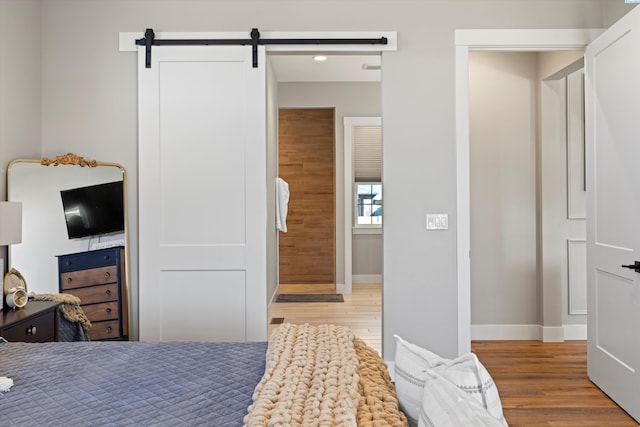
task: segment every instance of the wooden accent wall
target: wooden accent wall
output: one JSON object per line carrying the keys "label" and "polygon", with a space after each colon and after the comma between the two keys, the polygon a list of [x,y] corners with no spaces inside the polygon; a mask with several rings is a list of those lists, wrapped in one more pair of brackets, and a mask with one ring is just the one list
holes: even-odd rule
{"label": "wooden accent wall", "polygon": [[[288,232],[279,234],[279,283],[284,285],[317,284],[318,293],[327,293],[327,287],[321,284],[331,284],[335,294],[335,222],[336,218],[335,205],[335,112],[333,108],[322,109],[279,109],[279,176],[289,184],[290,196],[286,223]],[[285,287],[289,293],[298,293],[289,286],[284,286],[278,291],[282,294]],[[313,287],[301,288],[299,293],[313,293]]]}

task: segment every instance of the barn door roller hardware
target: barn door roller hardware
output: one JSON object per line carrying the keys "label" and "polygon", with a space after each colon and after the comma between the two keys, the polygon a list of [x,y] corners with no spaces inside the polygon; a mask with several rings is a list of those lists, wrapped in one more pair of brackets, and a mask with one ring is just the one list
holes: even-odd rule
{"label": "barn door roller hardware", "polygon": [[370,39],[366,38],[337,38],[325,39],[321,38],[303,39],[261,39],[259,31],[255,28],[251,30],[249,39],[156,39],[153,29],[148,28],[145,32],[145,37],[136,40],[136,45],[141,46],[145,46],[146,52],[146,68],[151,68],[151,51],[153,46],[174,45],[172,46],[187,45],[239,45],[243,46],[248,45],[252,46],[253,60],[253,67],[258,68],[258,56],[257,54],[259,45],[386,45],[388,41],[386,37]]}

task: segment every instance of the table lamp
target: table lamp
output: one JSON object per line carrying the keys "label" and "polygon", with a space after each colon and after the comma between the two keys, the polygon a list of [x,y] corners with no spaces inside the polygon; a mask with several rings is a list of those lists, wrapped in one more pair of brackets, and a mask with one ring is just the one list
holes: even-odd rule
{"label": "table lamp", "polygon": [[21,243],[22,239],[22,202],[10,202],[0,201],[0,246],[4,246],[17,243]]}

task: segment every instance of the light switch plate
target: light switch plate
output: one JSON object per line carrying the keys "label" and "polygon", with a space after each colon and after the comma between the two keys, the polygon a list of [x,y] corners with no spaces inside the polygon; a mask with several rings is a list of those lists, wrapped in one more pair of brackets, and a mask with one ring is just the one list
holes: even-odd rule
{"label": "light switch plate", "polygon": [[426,230],[448,230],[448,214],[426,214]]}

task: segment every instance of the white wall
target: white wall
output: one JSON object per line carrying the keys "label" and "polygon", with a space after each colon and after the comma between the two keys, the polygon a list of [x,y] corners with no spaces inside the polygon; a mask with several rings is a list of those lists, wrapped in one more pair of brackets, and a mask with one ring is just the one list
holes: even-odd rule
{"label": "white wall", "polygon": [[[344,284],[344,224],[345,220],[344,193],[344,135],[343,116],[380,116],[380,84],[376,82],[344,82],[342,83],[279,83],[279,107],[284,108],[316,108],[331,107],[335,108],[335,128],[336,180],[335,184],[336,192],[336,282]],[[381,274],[382,255],[381,235],[353,235],[352,249],[353,255],[353,274]],[[371,261],[376,258],[378,271],[372,272],[376,267]],[[370,252],[377,250],[375,256]]]}
{"label": "white wall", "polygon": [[[130,178],[131,190],[129,195],[132,260],[137,260],[137,169],[137,96],[136,55],[118,52],[118,33],[122,31],[143,31],[148,27],[166,31],[248,31],[254,27],[271,31],[346,30],[360,31],[382,30],[399,32],[399,50],[383,54],[382,109],[383,123],[383,178],[385,189],[384,263],[383,268],[384,296],[383,355],[393,360],[395,332],[446,357],[458,353],[456,250],[456,174],[454,106],[454,30],[464,28],[587,28],[604,26],[603,7],[608,0],[557,0],[553,2],[488,0],[381,1],[375,2],[321,0],[279,1],[183,0],[47,0],[42,2],[42,130],[43,154],[50,156],[71,150],[92,159],[116,161],[124,165]],[[449,231],[428,234],[424,228],[426,212],[450,213]],[[137,268],[132,264],[132,287],[137,286]],[[17,21],[20,15],[12,13],[7,19]],[[18,71],[28,73],[30,67],[23,67]],[[11,38],[17,43],[28,43],[16,38]]]}

